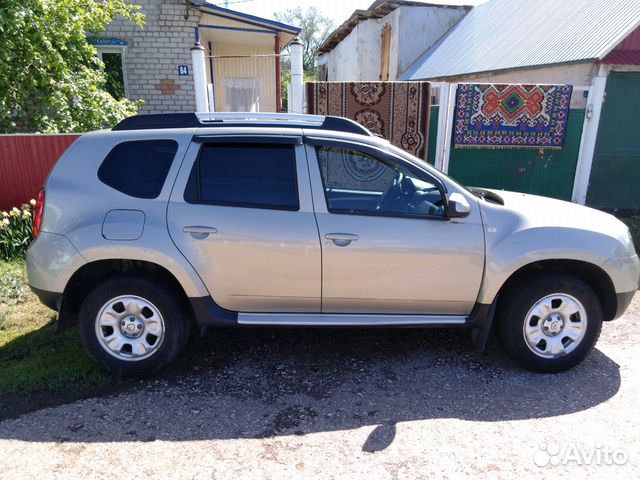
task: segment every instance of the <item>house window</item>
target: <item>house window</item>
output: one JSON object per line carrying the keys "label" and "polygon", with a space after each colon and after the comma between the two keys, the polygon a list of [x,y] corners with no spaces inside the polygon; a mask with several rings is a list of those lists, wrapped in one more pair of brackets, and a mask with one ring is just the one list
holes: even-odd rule
{"label": "house window", "polygon": [[127,43],[121,40],[112,38],[108,39],[100,38],[90,38],[89,42],[94,45],[97,50],[98,56],[103,64],[103,69],[106,79],[104,87],[106,91],[112,95],[115,99],[119,100],[127,97],[126,84],[125,55]]}
{"label": "house window", "polygon": [[389,79],[390,48],[391,44],[391,27],[386,24],[381,33],[381,52],[380,75],[380,81],[388,81]]}
{"label": "house window", "polygon": [[101,59],[104,64],[104,71],[106,78],[105,88],[115,99],[119,100],[126,97],[126,92],[124,78],[123,52],[101,52]]}

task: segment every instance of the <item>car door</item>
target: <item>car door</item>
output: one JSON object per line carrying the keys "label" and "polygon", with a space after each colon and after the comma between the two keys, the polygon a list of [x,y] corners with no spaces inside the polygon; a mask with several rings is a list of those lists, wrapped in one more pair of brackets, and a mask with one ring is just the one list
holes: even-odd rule
{"label": "car door", "polygon": [[317,227],[313,211],[306,158],[300,137],[217,137],[202,138],[192,144],[176,181],[168,208],[168,227],[174,243],[199,274],[216,303],[223,308],[243,312],[319,312],[321,295],[321,254]]}
{"label": "car door", "polygon": [[328,313],[374,313],[467,315],[471,310],[479,292],[484,264],[484,235],[478,204],[473,200],[470,215],[463,219],[447,219],[444,185],[428,173],[389,153],[368,146],[320,139],[308,139],[307,150],[316,215],[322,246],[322,311]]}

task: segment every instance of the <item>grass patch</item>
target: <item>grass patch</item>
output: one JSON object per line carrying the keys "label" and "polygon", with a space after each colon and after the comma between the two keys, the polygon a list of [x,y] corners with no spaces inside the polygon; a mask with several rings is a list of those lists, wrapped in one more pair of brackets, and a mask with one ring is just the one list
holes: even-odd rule
{"label": "grass patch", "polygon": [[61,333],[55,331],[55,312],[42,305],[25,283],[25,261],[0,262],[0,366],[0,406],[5,398],[19,396],[27,400],[31,393],[53,393],[71,390],[85,390],[113,382],[114,378],[100,370],[83,351],[75,328]]}

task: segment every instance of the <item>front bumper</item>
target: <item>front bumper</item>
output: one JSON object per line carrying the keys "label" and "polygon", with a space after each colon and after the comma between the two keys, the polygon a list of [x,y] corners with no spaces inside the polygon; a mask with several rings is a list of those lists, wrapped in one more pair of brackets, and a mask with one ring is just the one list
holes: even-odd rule
{"label": "front bumper", "polygon": [[616,294],[617,306],[615,314],[614,319],[621,317],[627,309],[632,301],[633,298],[637,291],[631,291],[633,292],[619,293]]}
{"label": "front bumper", "polygon": [[612,280],[616,293],[620,293],[635,292],[638,288],[640,280],[640,260],[637,254],[629,257],[615,257],[608,260],[602,267]]}

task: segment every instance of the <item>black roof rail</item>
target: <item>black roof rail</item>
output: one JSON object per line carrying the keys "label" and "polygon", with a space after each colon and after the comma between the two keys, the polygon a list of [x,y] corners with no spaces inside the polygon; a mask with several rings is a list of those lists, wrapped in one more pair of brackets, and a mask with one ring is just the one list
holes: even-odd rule
{"label": "black roof rail", "polygon": [[132,116],[124,119],[111,129],[114,131],[139,130],[152,129],[179,128],[192,128],[202,126],[197,117],[194,113],[173,113],[171,114],[149,114]]}
{"label": "black roof rail", "polygon": [[118,131],[154,129],[185,128],[214,127],[237,125],[245,125],[255,127],[293,126],[301,128],[311,129],[330,130],[372,136],[371,132],[363,126],[352,120],[343,117],[294,114],[264,113],[207,113],[203,114],[189,113],[173,113],[171,114],[150,114],[138,115],[126,118],[117,124],[112,130]]}

